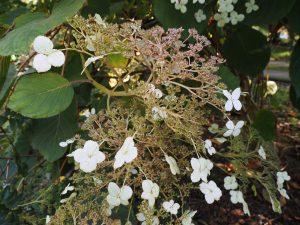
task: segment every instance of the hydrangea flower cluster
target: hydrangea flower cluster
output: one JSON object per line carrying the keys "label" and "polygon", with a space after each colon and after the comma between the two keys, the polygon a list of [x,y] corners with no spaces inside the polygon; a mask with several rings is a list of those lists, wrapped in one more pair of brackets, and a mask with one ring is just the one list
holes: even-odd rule
{"label": "hydrangea flower cluster", "polygon": [[[192,225],[192,219],[197,212],[189,208],[188,201],[191,191],[197,189],[199,195],[210,205],[221,199],[223,194],[222,189],[228,190],[233,204],[242,203],[245,214],[250,214],[242,192],[248,181],[243,175],[247,173],[248,168],[243,165],[251,158],[242,158],[252,154],[238,154],[248,148],[242,141],[249,135],[244,131],[245,121],[230,120],[230,112],[242,110],[242,93],[240,87],[232,91],[225,90],[225,85],[218,82],[219,78],[215,75],[222,60],[215,56],[203,57],[199,54],[209,43],[207,39],[199,35],[196,30],[190,29],[188,39],[193,39],[193,42],[186,42],[181,40],[183,29],[170,29],[166,31],[159,27],[143,30],[138,23],[128,23],[118,26],[106,23],[105,26],[96,22],[99,17],[86,19],[77,17],[71,23],[76,29],[74,35],[77,45],[73,45],[78,49],[84,49],[91,52],[93,58],[99,59],[99,64],[92,64],[84,70],[90,80],[89,70],[122,71],[116,85],[119,90],[104,88],[98,89],[111,97],[106,106],[84,121],[81,129],[85,131],[81,137],[76,139],[76,149],[68,155],[74,159],[78,171],[73,174],[72,183],[76,189],[81,188],[82,192],[77,192],[76,201],[71,199],[64,203],[64,211],[90,203],[81,209],[95,208],[98,219],[105,224],[113,224],[119,209],[128,210],[128,219],[123,223],[130,224],[130,216],[133,212],[137,220],[143,224],[175,224]],[[121,49],[122,56],[126,59],[131,59],[125,69],[111,68],[106,64],[108,55],[117,49]],[[211,113],[210,106],[222,112],[225,127],[214,125],[206,118]],[[102,35],[98,42],[92,43],[97,51],[87,49],[85,38],[96,33]],[[66,213],[59,210],[52,220],[60,225]],[[278,188],[283,192],[283,183],[289,177],[278,173]],[[222,181],[213,175],[215,170],[225,173],[224,188],[220,185]],[[128,75],[128,82],[124,85],[123,78]],[[230,166],[219,166],[226,160]],[[225,160],[220,163],[219,158],[224,156]],[[238,155],[238,159],[233,159],[232,155]],[[227,11],[230,5],[223,5]],[[258,152],[256,148],[253,152],[258,156]],[[84,212],[94,217],[92,212]],[[90,140],[85,141],[86,134]],[[202,3],[206,1],[194,1]]]}
{"label": "hydrangea flower cluster", "polygon": [[[244,14],[239,13],[235,10],[235,6],[238,2],[238,0],[218,0],[217,3],[218,8],[216,13],[213,16],[217,23],[218,27],[223,27],[227,24],[232,23],[230,24],[235,25],[240,22],[244,20],[245,16]],[[185,13],[187,12],[187,8],[188,0],[171,0],[171,3],[173,3],[175,7],[175,9],[180,10],[181,13]],[[249,0],[244,3],[244,5],[246,9],[246,13],[249,14],[252,12],[257,11],[260,7],[256,4],[255,0]],[[198,23],[200,23],[206,20],[208,16],[209,15],[205,15],[204,10],[200,8],[194,15],[195,19]],[[202,5],[200,7],[206,3],[206,1],[204,0],[193,0],[193,4],[198,3]]]}

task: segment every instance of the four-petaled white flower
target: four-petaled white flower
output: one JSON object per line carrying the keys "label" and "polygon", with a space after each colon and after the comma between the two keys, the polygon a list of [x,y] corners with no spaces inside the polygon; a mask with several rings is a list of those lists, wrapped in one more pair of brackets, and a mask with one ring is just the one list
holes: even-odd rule
{"label": "four-petaled white flower", "polygon": [[191,179],[193,183],[199,182],[201,179],[206,182],[207,182],[207,177],[210,173],[210,171],[213,167],[213,163],[209,160],[202,157],[200,158],[192,158],[191,161],[191,165],[193,169],[193,171],[191,175]]}
{"label": "four-petaled white flower", "polygon": [[264,149],[263,146],[260,146],[258,150],[258,152],[262,159],[266,160],[266,154]]}
{"label": "four-petaled white flower", "polygon": [[182,13],[186,13],[187,9],[186,5],[188,2],[188,0],[180,0],[180,2],[176,1],[175,5],[175,9],[182,11],[180,12]]}
{"label": "four-petaled white flower", "polygon": [[235,125],[231,120],[226,123],[227,130],[228,129],[223,135],[224,137],[228,137],[232,135],[233,136],[235,137],[239,135],[241,131],[241,129],[244,125],[244,121],[238,121],[236,125]]}
{"label": "four-petaled white flower", "polygon": [[119,150],[116,154],[115,156],[114,169],[116,169],[122,166],[126,163],[130,163],[131,162],[136,158],[138,154],[137,149],[134,142],[133,137],[127,137]]}
{"label": "four-petaled white flower", "polygon": [[164,108],[154,107],[152,109],[152,118],[155,120],[163,120],[167,118],[167,113],[162,109]]}
{"label": "four-petaled white flower", "polygon": [[228,99],[225,104],[225,110],[227,111],[231,111],[234,107],[237,111],[241,110],[242,106],[242,105],[239,99],[241,94],[241,92],[240,88],[236,88],[232,93],[232,94],[228,91],[227,90],[223,90],[223,93],[227,98]]}
{"label": "four-petaled white flower", "polygon": [[226,176],[224,179],[224,186],[226,190],[233,190],[237,188],[238,186],[238,182],[237,184],[236,178],[233,174],[232,176]]}
{"label": "four-petaled white flower", "polygon": [[103,152],[99,151],[99,146],[97,142],[91,140],[87,140],[89,141],[86,141],[83,148],[80,148],[76,150],[67,156],[75,157],[74,158],[74,159],[78,164],[79,162],[80,169],[87,173],[95,170],[97,166],[97,164],[102,162],[105,160],[105,156]]}
{"label": "four-petaled white flower", "polygon": [[208,204],[212,204],[214,201],[218,201],[222,195],[222,191],[217,186],[215,182],[214,181],[210,181],[207,183],[202,182],[200,185],[200,191],[205,195],[205,199]]}
{"label": "four-petaled white flower", "polygon": [[197,211],[186,210],[181,218],[182,225],[195,225],[192,223],[192,219],[197,212]]}
{"label": "four-petaled white flower", "polygon": [[205,140],[205,147],[208,153],[211,155],[215,154],[216,152],[215,148],[212,146],[212,144],[211,140]]}
{"label": "four-petaled white flower", "polygon": [[[140,224],[142,225],[147,225],[146,219],[144,213],[138,213],[137,215],[136,213],[137,220],[143,223]],[[151,221],[151,225],[159,225],[159,220],[157,216],[156,216],[154,217],[153,217]]]}
{"label": "four-petaled white flower", "polygon": [[131,197],[133,193],[132,188],[126,185],[120,188],[116,183],[112,182],[110,182],[108,186],[108,193],[109,193],[106,199],[110,206],[113,207],[119,206],[120,204],[124,205],[128,205],[129,203],[129,201],[128,201]]}
{"label": "four-petaled white flower", "polygon": [[284,172],[277,172],[277,183],[278,185],[282,184],[286,181],[289,181],[291,178],[286,171],[282,171]]}
{"label": "four-petaled white flower", "polygon": [[233,1],[231,0],[219,0],[218,3],[219,3],[219,7],[218,11],[223,12],[230,12],[234,10]]}
{"label": "four-petaled white flower", "polygon": [[179,210],[180,206],[179,204],[174,202],[174,200],[169,200],[171,201],[167,201],[163,202],[163,206],[166,211],[174,215],[176,215],[178,212],[178,208]]}
{"label": "four-petaled white flower", "polygon": [[63,65],[65,61],[65,57],[62,51],[54,49],[53,48],[53,44],[51,40],[47,37],[43,36],[40,36],[36,37],[33,43],[33,47],[34,49],[38,54],[34,57],[33,62],[33,66],[39,73],[44,72],[46,72],[51,69],[51,66],[58,67],[62,66]]}
{"label": "four-petaled white flower", "polygon": [[65,195],[67,192],[72,191],[74,190],[74,186],[70,186],[70,183],[68,183],[68,184],[62,192],[61,195]]}
{"label": "four-petaled white flower", "polygon": [[253,11],[257,11],[259,8],[259,6],[255,4],[255,0],[249,0],[249,1],[245,3],[246,9],[246,13],[248,13],[248,14],[252,12]]}
{"label": "four-petaled white flower", "polygon": [[154,183],[150,180],[143,180],[142,185],[143,191],[141,197],[143,199],[148,200],[149,205],[152,209],[155,203],[155,199],[159,196],[159,186],[155,183]]}
{"label": "four-petaled white flower", "polygon": [[243,14],[239,14],[235,11],[232,11],[230,14],[230,21],[232,25],[235,25],[239,22],[243,21],[245,17]]}
{"label": "four-petaled white flower", "polygon": [[217,21],[217,26],[220,27],[224,27],[225,25],[225,24],[229,23],[230,19],[229,21],[228,13],[227,12],[223,12],[221,13],[217,13],[214,15],[214,19]]}
{"label": "four-petaled white flower", "polygon": [[244,202],[243,193],[240,191],[231,190],[230,193],[231,196],[230,199],[233,204],[242,203]]}
{"label": "four-petaled white flower", "polygon": [[180,174],[180,171],[176,161],[173,157],[166,155],[165,156],[166,160],[170,167],[171,172],[173,175]]}
{"label": "four-petaled white flower", "polygon": [[206,18],[207,18],[202,9],[199,9],[194,15],[195,18],[198,23],[202,23],[201,22],[206,20]]}

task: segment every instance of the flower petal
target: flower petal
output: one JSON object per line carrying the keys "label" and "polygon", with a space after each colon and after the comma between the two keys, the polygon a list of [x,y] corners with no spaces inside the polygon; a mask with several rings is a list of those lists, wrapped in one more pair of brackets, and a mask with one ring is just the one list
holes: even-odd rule
{"label": "flower petal", "polygon": [[233,104],[231,100],[228,100],[225,104],[225,110],[227,111],[231,111],[233,108]]}
{"label": "flower petal", "polygon": [[108,190],[109,194],[113,196],[117,196],[120,192],[120,189],[116,183],[112,182],[110,182],[108,186]]}
{"label": "flower petal", "polygon": [[40,54],[49,54],[53,48],[53,44],[51,40],[47,37],[43,36],[40,36],[36,37],[33,43],[33,47],[36,52]]}
{"label": "flower petal", "polygon": [[59,67],[63,65],[65,61],[65,56],[62,51],[58,50],[53,51],[51,54],[48,55],[47,59],[50,64],[55,67]]}
{"label": "flower petal", "polygon": [[234,100],[238,100],[240,97],[241,93],[241,89],[240,88],[236,88],[232,93],[232,99]]}
{"label": "flower petal", "polygon": [[42,54],[38,54],[34,57],[33,62],[33,66],[37,71],[38,73],[45,72],[49,71],[51,69],[51,65],[48,61],[47,56],[46,56]]}

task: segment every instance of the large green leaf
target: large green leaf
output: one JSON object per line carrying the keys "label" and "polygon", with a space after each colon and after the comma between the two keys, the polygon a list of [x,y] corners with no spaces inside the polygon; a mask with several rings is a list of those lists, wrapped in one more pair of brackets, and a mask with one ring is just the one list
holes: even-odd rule
{"label": "large green leaf", "polygon": [[10,90],[13,85],[13,84],[17,77],[17,72],[15,67],[12,63],[9,67],[8,73],[7,74],[3,85],[1,89],[0,90],[0,110],[5,102]]}
{"label": "large green leaf", "polygon": [[58,74],[52,73],[47,73],[42,75],[38,74],[34,74],[26,75],[19,80],[16,86],[16,88],[9,100],[8,107],[14,111],[18,112],[24,116],[32,118],[45,118],[53,116],[58,114],[66,109],[70,105],[74,95],[74,91],[69,82],[64,78]]}
{"label": "large green leaf", "polygon": [[300,12],[300,1],[298,0],[294,5],[292,9],[289,13],[287,17],[289,26],[293,29],[292,30],[299,34],[300,34]]}
{"label": "large green leaf", "polygon": [[52,162],[58,159],[63,156],[67,148],[63,148],[59,146],[59,143],[74,136],[77,130],[77,106],[75,100],[73,100],[72,104],[63,112],[56,116],[44,119],[34,120],[33,123],[32,144],[33,148],[38,149],[40,153],[44,156],[45,159]]}
{"label": "large green leaf", "polygon": [[50,16],[46,16],[45,14],[38,12],[34,13],[30,13],[23,15],[16,19],[17,28],[7,34],[0,42],[0,55],[11,55],[15,54],[18,55],[27,53],[31,44],[36,36],[41,35],[64,22],[67,18],[71,17],[82,7],[84,0],[63,0],[58,3],[54,8]]}
{"label": "large green leaf", "polygon": [[221,78],[221,80],[220,81],[224,83],[229,88],[227,89],[233,90],[240,86],[240,82],[239,78],[232,73],[229,68],[223,65],[222,65],[219,67],[218,74]]}
{"label": "large green leaf", "polygon": [[225,41],[223,48],[223,52],[226,59],[229,64],[236,69],[245,74],[254,76],[262,72],[268,63],[270,58],[271,51],[270,46],[267,42],[267,38],[262,34],[260,32],[250,28],[242,28],[230,34]]}
{"label": "large green leaf", "polygon": [[299,39],[293,50],[291,57],[290,64],[289,73],[291,80],[291,84],[292,82],[297,98],[299,98],[300,96],[300,41]]}
{"label": "large green leaf", "polygon": [[[295,2],[295,0],[255,0],[256,4],[259,6],[259,10],[249,13],[251,14],[246,14],[245,19],[242,23],[249,25],[265,25],[274,23],[286,16],[289,13],[293,6]],[[238,6],[238,11],[245,13],[245,1],[239,1]],[[244,10],[240,11],[240,9]]]}
{"label": "large green leaf", "polygon": [[181,27],[185,29],[194,28],[195,28],[200,32],[201,32],[206,28],[208,19],[208,15],[211,10],[211,5],[207,5],[204,9],[203,7],[204,14],[208,14],[206,20],[199,23],[196,21],[194,16],[195,12],[199,9],[201,5],[197,4],[198,8],[194,6],[191,0],[187,6],[187,12],[183,14],[178,10],[175,9],[174,4],[173,4],[168,0],[154,0],[153,2],[154,6],[153,10],[155,15],[160,22],[163,26],[165,28],[179,28]]}
{"label": "large green leaf", "polygon": [[261,110],[257,112],[255,117],[253,126],[257,129],[260,135],[267,141],[274,140],[276,137],[276,118],[272,112],[267,110]]}

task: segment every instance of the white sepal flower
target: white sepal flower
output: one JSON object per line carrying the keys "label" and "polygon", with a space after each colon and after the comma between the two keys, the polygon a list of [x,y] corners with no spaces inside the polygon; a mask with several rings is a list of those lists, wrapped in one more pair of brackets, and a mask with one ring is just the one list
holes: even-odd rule
{"label": "white sepal flower", "polygon": [[289,181],[291,178],[286,171],[282,171],[284,172],[277,172],[277,184],[280,185],[280,184],[282,185],[285,181]]}
{"label": "white sepal flower", "polygon": [[155,203],[155,199],[159,196],[159,186],[155,183],[154,183],[150,180],[143,180],[142,185],[143,191],[141,197],[143,199],[148,200],[149,205],[152,209]]}
{"label": "white sepal flower", "polygon": [[202,182],[200,185],[200,191],[205,195],[205,199],[208,204],[212,204],[214,201],[218,201],[222,195],[222,191],[217,186],[215,182],[214,181],[210,181],[207,183]]}
{"label": "white sepal flower", "polygon": [[68,193],[66,192],[73,191],[74,190],[74,186],[70,186],[70,183],[68,183],[68,184],[61,193],[61,195],[64,195]]}
{"label": "white sepal flower", "polygon": [[97,142],[91,140],[87,140],[89,141],[86,141],[83,148],[80,148],[68,155],[74,157],[74,159],[79,165],[81,170],[87,173],[91,172],[95,170],[97,166],[97,164],[102,162],[105,160],[105,156],[103,152],[99,151],[99,146]]}
{"label": "white sepal flower", "polygon": [[207,182],[207,177],[210,173],[210,171],[213,167],[213,163],[209,160],[202,157],[200,158],[192,158],[191,161],[191,165],[193,169],[193,171],[191,175],[191,179],[193,183],[199,182],[201,179],[206,182]]}
{"label": "white sepal flower", "polygon": [[43,36],[37,36],[34,41],[33,43],[33,47],[34,49],[37,53],[47,55],[51,53],[53,49],[53,44],[51,40],[47,37]]}
{"label": "white sepal flower", "polygon": [[137,149],[134,142],[133,137],[127,137],[119,150],[116,154],[115,156],[114,169],[116,169],[122,166],[126,163],[130,163],[131,162],[136,158],[138,154]]}
{"label": "white sepal flower", "polygon": [[169,200],[171,201],[167,201],[163,202],[163,206],[166,211],[174,215],[176,215],[178,212],[178,208],[179,210],[180,206],[179,204],[174,202],[174,200]]}
{"label": "white sepal flower", "polygon": [[166,160],[170,167],[171,172],[173,175],[180,174],[180,171],[176,161],[173,157],[166,155],[165,156]]}
{"label": "white sepal flower", "polygon": [[225,24],[229,23],[230,19],[229,20],[228,14],[227,12],[223,12],[221,13],[216,13],[214,16],[214,18],[217,22],[217,26],[220,27],[224,27],[225,25]]}
{"label": "white sepal flower", "polygon": [[33,60],[33,64],[32,64],[35,69],[36,69],[38,73],[46,72],[50,70],[51,69],[51,65],[48,60],[46,55],[41,54],[37,54],[34,58]]}
{"label": "white sepal flower", "polygon": [[197,211],[186,210],[181,218],[182,224],[183,225],[195,225],[192,223],[192,219],[197,212]]}
{"label": "white sepal flower", "polygon": [[112,182],[110,182],[108,186],[108,193],[109,193],[106,199],[110,206],[111,206],[115,207],[120,205],[120,204],[124,205],[128,205],[129,203],[129,201],[128,201],[131,197],[133,193],[132,188],[126,185],[120,188],[119,187],[116,183]]}
{"label": "white sepal flower", "polygon": [[53,52],[48,55],[47,58],[48,62],[53,66],[56,67],[60,67],[64,64],[65,60],[65,56],[62,51],[58,50],[53,50]]}
{"label": "white sepal flower", "polygon": [[[144,213],[138,213],[137,215],[136,213],[137,220],[143,223],[140,224],[142,225],[147,225],[146,219]],[[159,220],[157,216],[156,216],[152,218],[151,223],[152,221],[151,225],[159,225]]]}
{"label": "white sepal flower", "polygon": [[155,97],[155,98],[160,99],[163,95],[162,91],[159,89],[155,89],[153,92],[153,93]]}
{"label": "white sepal flower", "polygon": [[212,155],[216,153],[216,150],[215,149],[212,145],[212,144],[211,140],[205,140],[205,147],[209,155]]}
{"label": "white sepal flower", "polygon": [[239,14],[235,11],[232,11],[230,14],[230,20],[232,25],[235,25],[239,22],[243,21],[245,17],[243,14]]}
{"label": "white sepal flower", "polygon": [[258,152],[261,158],[265,160],[266,160],[266,154],[264,149],[263,146],[260,146],[258,150]]}
{"label": "white sepal flower", "polygon": [[230,199],[233,204],[242,203],[244,202],[243,193],[240,191],[231,190],[230,193],[231,196]]}
{"label": "white sepal flower", "polygon": [[175,9],[182,11],[180,12],[182,13],[186,13],[187,9],[186,5],[188,2],[188,0],[180,0],[180,2],[176,1],[175,5]]}
{"label": "white sepal flower", "polygon": [[163,120],[167,118],[167,113],[162,109],[164,108],[154,107],[152,109],[152,118],[155,120]]}
{"label": "white sepal flower", "polygon": [[246,13],[248,13],[248,14],[252,12],[253,11],[257,11],[259,8],[259,6],[255,4],[255,0],[249,0],[249,1],[245,3],[246,9]]}
{"label": "white sepal flower", "polygon": [[238,182],[237,184],[236,178],[233,174],[232,176],[226,176],[224,179],[224,186],[226,190],[233,190],[237,188],[238,186]]}
{"label": "white sepal flower", "polygon": [[235,137],[239,135],[241,131],[241,129],[244,125],[244,121],[238,121],[236,125],[230,120],[226,123],[227,130],[228,129],[223,135],[224,137],[228,137],[232,135],[233,136]]}
{"label": "white sepal flower", "polygon": [[239,99],[241,94],[241,92],[240,88],[236,88],[232,93],[232,94],[228,91],[227,90],[223,90],[223,93],[227,98],[228,99],[225,104],[225,110],[227,111],[231,111],[234,107],[237,111],[241,110],[242,106],[242,105]]}
{"label": "white sepal flower", "polygon": [[199,9],[194,15],[195,18],[198,23],[202,23],[201,22],[206,20],[206,18],[207,18],[202,9]]}

